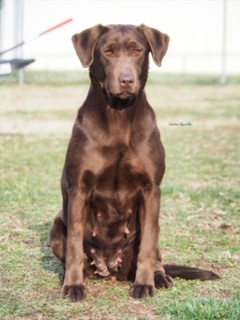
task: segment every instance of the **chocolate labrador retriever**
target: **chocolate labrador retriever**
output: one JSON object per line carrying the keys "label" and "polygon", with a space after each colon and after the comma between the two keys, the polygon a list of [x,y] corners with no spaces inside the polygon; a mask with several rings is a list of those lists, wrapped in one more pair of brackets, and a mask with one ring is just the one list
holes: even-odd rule
{"label": "chocolate labrador retriever", "polygon": [[159,219],[161,191],[159,187],[165,171],[165,156],[154,112],[147,100],[144,89],[148,74],[148,57],[150,51],[154,61],[159,67],[168,48],[169,37],[157,30],[143,25],[138,26],[128,25],[97,25],[71,37],[74,47],[83,67],[89,67],[91,84],[87,97],[79,111],[74,125],[66,156],[61,182],[63,205],[62,211],[57,215],[50,231],[50,244],[54,254],[65,264],[65,274],[62,292],[76,301],[86,297],[86,291],[83,282],[85,277],[114,277],[119,280],[133,281],[130,293],[132,297],[138,298],[153,296],[157,288],[163,287],[167,288],[173,285],[172,277],[180,276],[186,279],[214,279],[219,278],[215,273],[195,268],[167,265],[163,265],[159,245]]}

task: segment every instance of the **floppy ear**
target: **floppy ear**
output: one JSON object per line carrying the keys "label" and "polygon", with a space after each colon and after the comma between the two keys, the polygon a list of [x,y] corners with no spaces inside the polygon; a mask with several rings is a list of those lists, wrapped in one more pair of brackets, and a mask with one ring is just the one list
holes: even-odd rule
{"label": "floppy ear", "polygon": [[97,42],[104,28],[101,24],[99,24],[91,28],[89,28],[79,33],[72,36],[72,41],[76,52],[80,60],[83,67],[88,67],[93,63],[94,55],[94,50]]}
{"label": "floppy ear", "polygon": [[157,66],[161,67],[162,60],[167,51],[169,42],[170,39],[168,35],[161,32],[156,29],[152,28],[149,27],[143,24],[139,26],[145,36],[149,44],[153,58],[153,59]]}

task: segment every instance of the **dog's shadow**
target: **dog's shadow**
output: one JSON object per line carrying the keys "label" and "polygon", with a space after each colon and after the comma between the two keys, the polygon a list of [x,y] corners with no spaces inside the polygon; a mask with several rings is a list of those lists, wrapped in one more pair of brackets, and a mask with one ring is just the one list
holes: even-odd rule
{"label": "dog's shadow", "polygon": [[48,222],[43,224],[43,223],[35,225],[32,225],[30,228],[38,233],[40,237],[40,243],[39,243],[42,255],[41,259],[41,263],[44,270],[51,273],[57,274],[62,284],[64,276],[64,270],[63,265],[53,254],[50,247],[49,242],[49,232],[51,224],[52,223]]}

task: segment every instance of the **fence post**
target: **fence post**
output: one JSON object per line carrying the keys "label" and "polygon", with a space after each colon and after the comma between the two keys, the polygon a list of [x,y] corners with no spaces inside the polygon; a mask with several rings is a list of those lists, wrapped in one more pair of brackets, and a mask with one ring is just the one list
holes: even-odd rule
{"label": "fence post", "polygon": [[[14,9],[15,16],[14,29],[14,43],[18,44],[19,43],[23,41],[23,22],[24,4],[24,0],[15,0]],[[18,83],[20,84],[24,84],[24,70],[23,68],[19,70],[18,75]],[[15,54],[17,58],[22,58],[23,56],[23,49],[21,45],[20,47],[19,47],[15,49]]]}
{"label": "fence post", "polygon": [[221,85],[225,85],[227,81],[226,70],[226,57],[227,39],[227,0],[223,0],[223,12],[222,37],[222,48],[221,67],[221,76],[220,81]]}

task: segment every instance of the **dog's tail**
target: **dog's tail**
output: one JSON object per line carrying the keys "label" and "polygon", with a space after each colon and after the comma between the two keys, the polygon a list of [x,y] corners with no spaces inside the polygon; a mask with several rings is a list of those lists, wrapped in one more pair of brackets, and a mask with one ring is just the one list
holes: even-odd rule
{"label": "dog's tail", "polygon": [[173,278],[177,277],[182,278],[186,280],[194,280],[198,279],[203,281],[208,280],[214,280],[221,279],[221,277],[215,273],[211,271],[206,270],[193,267],[184,266],[168,264],[164,264],[163,267],[165,271],[165,273]]}

